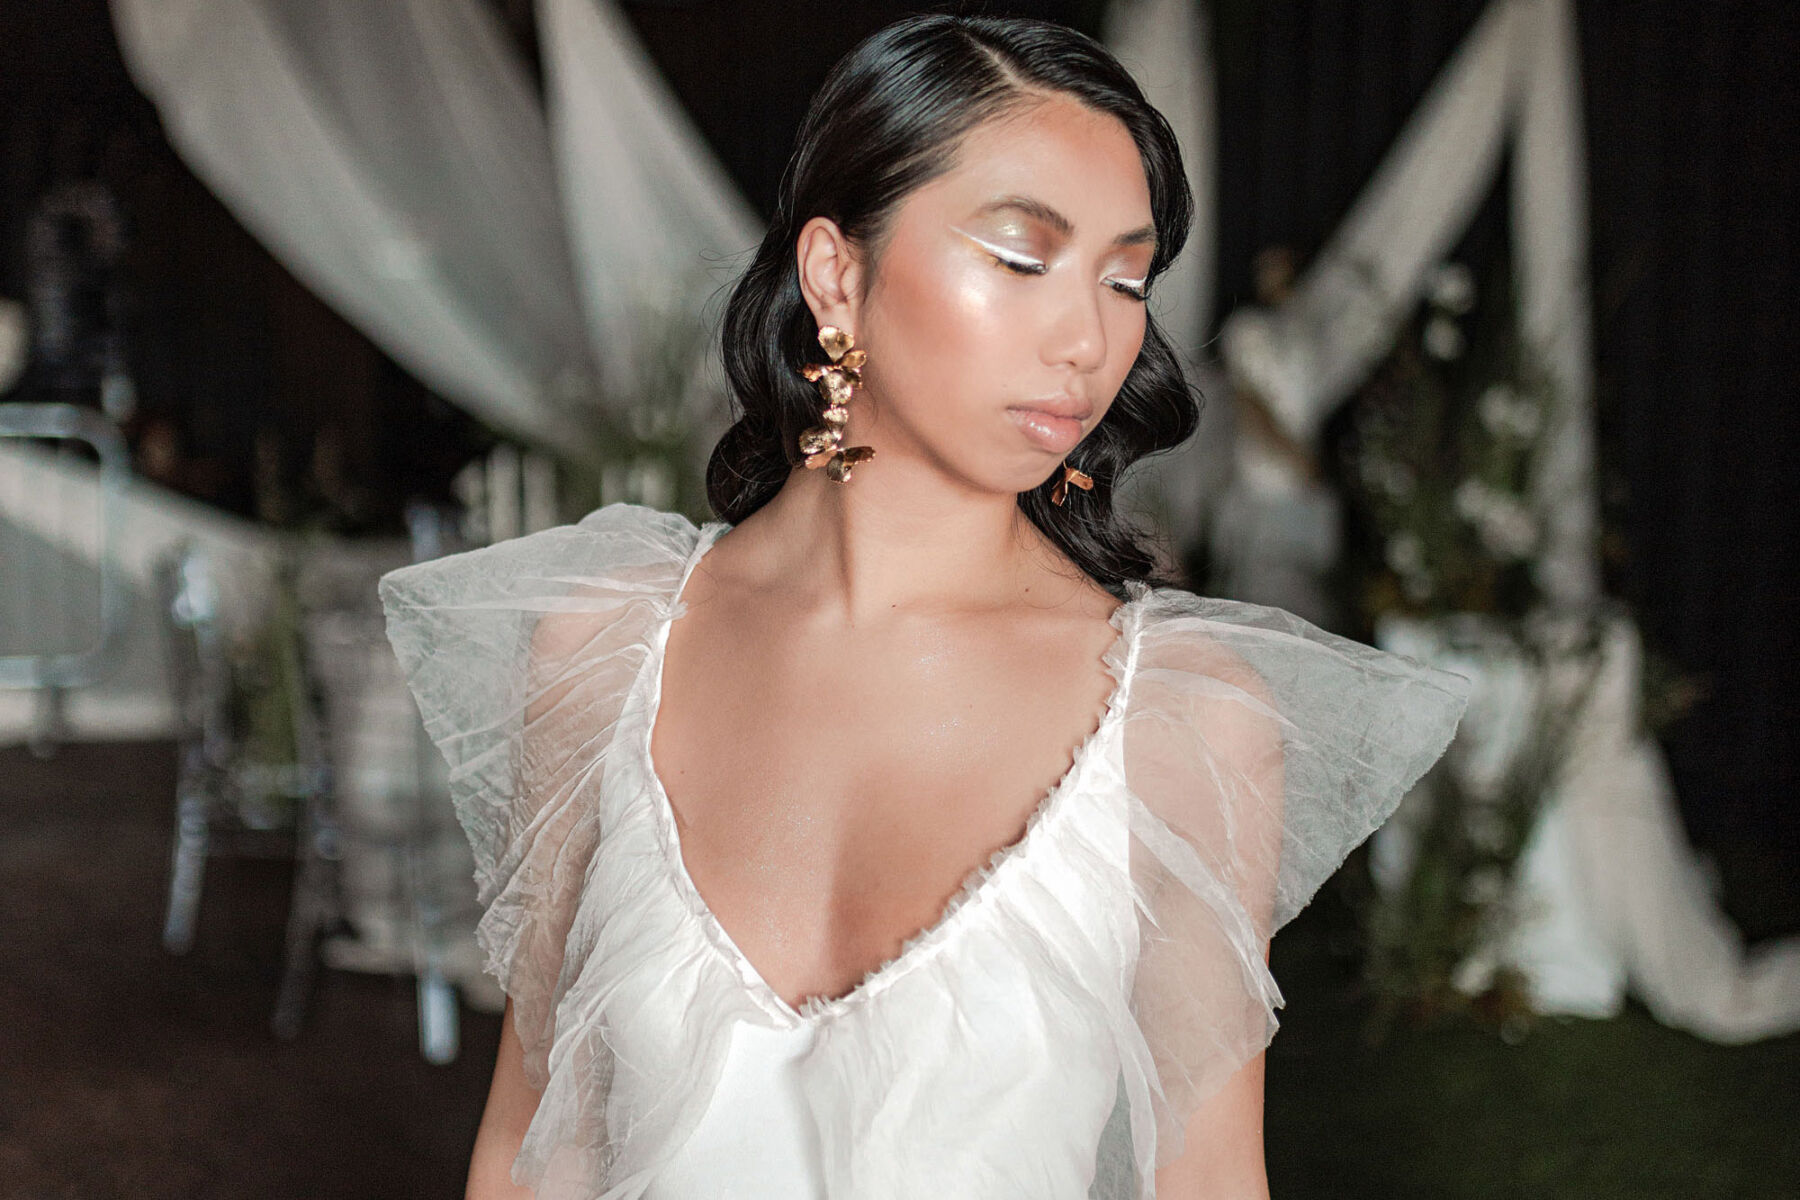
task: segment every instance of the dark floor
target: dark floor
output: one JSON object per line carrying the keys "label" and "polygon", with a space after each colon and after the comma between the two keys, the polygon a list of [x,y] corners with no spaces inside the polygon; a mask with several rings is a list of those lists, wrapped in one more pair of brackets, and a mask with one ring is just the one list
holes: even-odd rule
{"label": "dark floor", "polygon": [[[214,860],[195,949],[184,958],[166,954],[159,943],[174,763],[167,745],[78,746],[45,763],[21,751],[0,751],[0,1197],[4,1200],[158,1200],[458,1197],[499,1031],[498,1018],[463,1009],[463,1055],[449,1067],[431,1067],[418,1056],[415,997],[409,981],[324,971],[300,1039],[283,1044],[269,1034],[289,873],[278,861]],[[1379,1047],[1363,1044],[1351,974],[1326,947],[1344,914],[1332,908],[1329,893],[1277,939],[1275,967],[1289,1002],[1269,1059],[1268,1156],[1276,1200],[1302,1198],[1637,1198],[1800,1200],[1800,1036],[1738,1049],[1714,1046],[1663,1028],[1635,1009],[1616,1022],[1543,1022],[1516,1048],[1474,1029],[1402,1032]]]}
{"label": "dark floor", "polygon": [[21,751],[0,751],[0,1195],[8,1200],[104,1200],[458,1197],[499,1034],[499,1018],[463,1009],[462,1054],[448,1067],[429,1066],[418,1054],[415,992],[405,978],[322,971],[303,1032],[290,1044],[269,1033],[291,870],[277,860],[214,858],[209,866],[195,948],[182,958],[160,946],[175,764],[170,746],[154,745],[75,746],[44,763]]}

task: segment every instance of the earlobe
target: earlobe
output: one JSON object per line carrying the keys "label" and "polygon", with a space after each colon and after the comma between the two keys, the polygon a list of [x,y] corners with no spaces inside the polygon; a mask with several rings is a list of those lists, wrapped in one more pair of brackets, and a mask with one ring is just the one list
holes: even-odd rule
{"label": "earlobe", "polygon": [[858,305],[860,267],[855,248],[836,223],[825,217],[813,217],[803,227],[795,244],[799,282],[802,294],[819,326],[832,325],[855,330]]}

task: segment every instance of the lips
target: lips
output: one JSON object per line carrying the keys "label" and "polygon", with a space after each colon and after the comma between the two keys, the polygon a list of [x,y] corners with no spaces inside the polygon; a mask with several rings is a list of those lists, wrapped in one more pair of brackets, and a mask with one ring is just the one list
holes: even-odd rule
{"label": "lips", "polygon": [[1077,396],[1061,394],[1022,402],[1011,407],[1045,413],[1049,415],[1086,421],[1092,414],[1092,405],[1084,399]]}
{"label": "lips", "polygon": [[1060,398],[1009,407],[1006,414],[1029,440],[1050,453],[1065,454],[1083,437],[1083,423],[1092,413],[1091,405],[1073,398]]}

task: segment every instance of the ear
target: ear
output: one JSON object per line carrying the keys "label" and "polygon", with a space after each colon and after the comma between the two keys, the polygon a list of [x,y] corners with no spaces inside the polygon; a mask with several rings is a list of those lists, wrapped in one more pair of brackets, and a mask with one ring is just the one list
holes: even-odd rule
{"label": "ear", "polygon": [[855,246],[834,221],[824,217],[815,217],[806,222],[797,238],[796,251],[799,282],[803,296],[818,325],[834,325],[853,332],[857,329],[861,302],[863,267]]}

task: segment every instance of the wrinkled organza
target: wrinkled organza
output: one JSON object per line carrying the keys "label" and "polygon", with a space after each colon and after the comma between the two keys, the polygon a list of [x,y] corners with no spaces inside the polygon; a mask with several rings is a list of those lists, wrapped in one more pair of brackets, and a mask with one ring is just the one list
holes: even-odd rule
{"label": "wrinkled organza", "polygon": [[929,1195],[1134,1200],[1152,1196],[1154,1169],[1178,1155],[1187,1118],[1273,1037],[1281,996],[1265,964],[1266,945],[1447,747],[1468,696],[1464,677],[1330,634],[1282,610],[1131,584],[1103,664],[1115,681],[1107,708],[1013,845],[997,850],[928,926],[846,995],[790,1007],[762,979],[709,912],[682,866],[675,823],[648,763],[664,646],[688,572],[727,527],[631,505],[608,505],[579,523],[393,572],[381,581],[389,634],[434,740],[450,764],[452,799],[475,853],[487,966],[512,998],[529,1081],[544,1093],[512,1173],[545,1200],[653,1198],[659,1173],[698,1178],[685,1146],[706,1114],[739,1023],[813,1034],[794,1074],[817,1135],[813,1181],[825,1196],[883,1199]]}

